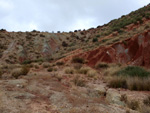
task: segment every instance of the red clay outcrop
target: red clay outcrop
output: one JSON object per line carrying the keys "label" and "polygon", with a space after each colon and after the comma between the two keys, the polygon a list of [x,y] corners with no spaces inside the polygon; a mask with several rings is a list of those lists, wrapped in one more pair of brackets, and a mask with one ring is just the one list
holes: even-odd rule
{"label": "red clay outcrop", "polygon": [[88,61],[88,65],[92,66],[96,65],[96,64],[101,62],[112,63],[118,63],[134,65],[149,67],[150,67],[150,30],[148,31],[143,32],[145,33],[139,34],[131,38],[125,40],[121,42],[116,43],[110,46],[102,46],[94,50],[79,54],[78,56],[82,57]]}

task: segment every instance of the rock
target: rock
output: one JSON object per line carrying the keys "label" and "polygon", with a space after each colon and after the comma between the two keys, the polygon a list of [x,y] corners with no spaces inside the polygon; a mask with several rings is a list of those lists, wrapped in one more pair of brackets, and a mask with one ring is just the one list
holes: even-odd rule
{"label": "rock", "polygon": [[106,95],[106,91],[105,86],[101,85],[97,85],[96,89],[95,87],[94,90],[98,91],[98,92],[101,96],[105,96]]}
{"label": "rock", "polygon": [[121,101],[120,102],[121,95],[120,95],[118,91],[117,93],[117,90],[112,89],[108,89],[108,91],[106,93],[106,99],[108,102],[122,106],[125,106],[125,103]]}

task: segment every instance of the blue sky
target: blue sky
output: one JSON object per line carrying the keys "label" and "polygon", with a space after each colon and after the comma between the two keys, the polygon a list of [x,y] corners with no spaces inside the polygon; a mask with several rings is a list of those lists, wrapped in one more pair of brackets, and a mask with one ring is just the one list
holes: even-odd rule
{"label": "blue sky", "polygon": [[72,31],[76,29],[87,29],[93,27],[97,27],[98,25],[102,25],[114,19],[118,18],[123,15],[125,15],[146,5],[150,3],[149,0],[0,0],[0,28],[4,28],[8,31],[31,31],[34,29],[41,31],[49,31],[49,32],[53,31],[57,32],[58,31]]}

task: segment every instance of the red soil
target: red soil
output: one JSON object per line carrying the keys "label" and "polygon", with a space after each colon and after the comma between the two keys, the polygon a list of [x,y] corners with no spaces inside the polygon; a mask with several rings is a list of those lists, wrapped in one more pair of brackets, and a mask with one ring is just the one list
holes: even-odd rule
{"label": "red soil", "polygon": [[76,55],[82,57],[88,61],[88,65],[91,66],[93,66],[100,62],[113,63],[121,63],[126,64],[137,65],[141,66],[150,67],[150,31],[147,31],[142,34],[138,35],[137,35],[131,38],[127,39],[122,42],[116,43],[110,46],[105,47],[103,46],[102,48],[102,46],[94,50],[87,52]]}

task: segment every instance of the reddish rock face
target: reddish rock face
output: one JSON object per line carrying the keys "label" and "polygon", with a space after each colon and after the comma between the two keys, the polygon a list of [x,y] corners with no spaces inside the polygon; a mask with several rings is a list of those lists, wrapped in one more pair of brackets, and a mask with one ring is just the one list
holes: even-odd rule
{"label": "reddish rock face", "polygon": [[100,62],[113,63],[121,63],[126,64],[137,65],[141,66],[150,67],[150,31],[146,31],[145,33],[138,35],[135,36],[122,42],[116,43],[110,46],[104,47],[100,47],[94,50],[84,53],[83,53],[78,56],[81,56],[85,58],[88,62],[88,65],[93,66]]}

